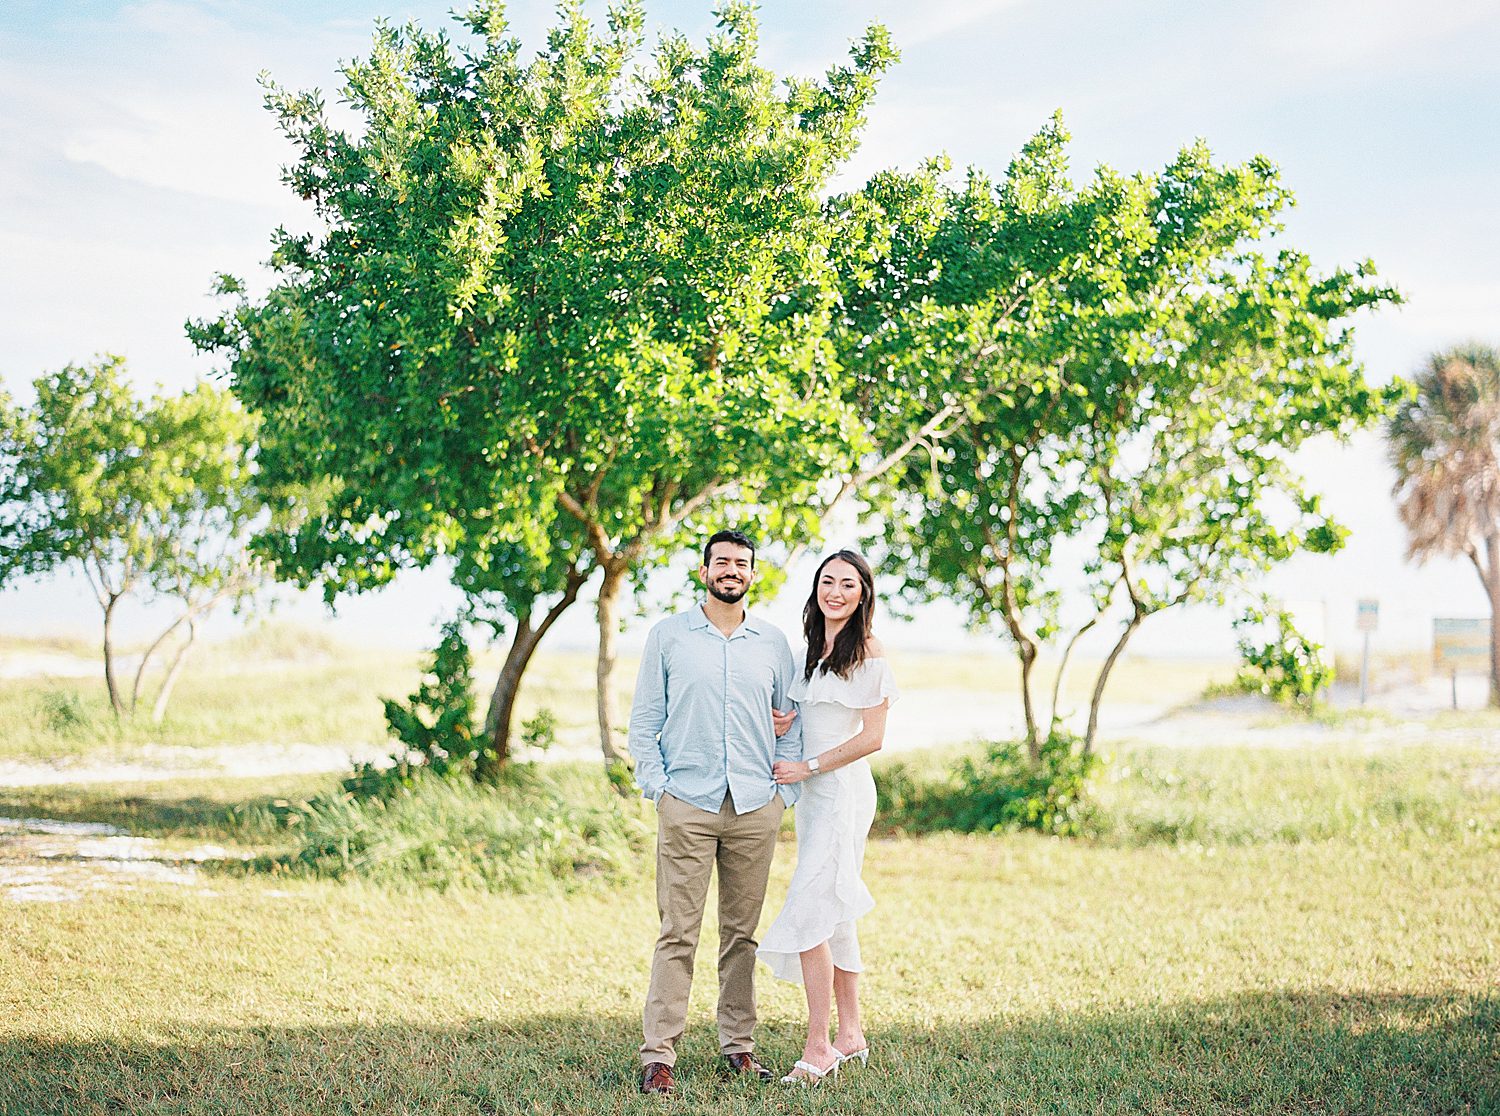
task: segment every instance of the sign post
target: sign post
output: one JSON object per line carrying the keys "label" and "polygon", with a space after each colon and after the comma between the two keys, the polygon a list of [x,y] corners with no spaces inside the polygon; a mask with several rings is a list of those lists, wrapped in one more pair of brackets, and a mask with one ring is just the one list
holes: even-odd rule
{"label": "sign post", "polygon": [[1363,643],[1360,674],[1360,703],[1362,707],[1366,702],[1368,689],[1370,634],[1378,628],[1379,608],[1379,599],[1366,598],[1357,600],[1356,629],[1363,633]]}
{"label": "sign post", "polygon": [[1433,622],[1435,664],[1440,667],[1448,667],[1450,672],[1452,703],[1454,709],[1458,709],[1456,679],[1459,667],[1478,665],[1487,670],[1490,652],[1489,623],[1488,618],[1435,618]]}

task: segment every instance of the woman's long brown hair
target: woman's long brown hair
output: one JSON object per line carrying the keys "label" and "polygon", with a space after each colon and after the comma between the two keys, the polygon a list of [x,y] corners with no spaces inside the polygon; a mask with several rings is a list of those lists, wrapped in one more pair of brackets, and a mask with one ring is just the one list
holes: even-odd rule
{"label": "woman's long brown hair", "polygon": [[[822,661],[822,669],[846,678],[866,657],[866,645],[872,633],[875,603],[873,576],[870,566],[862,556],[850,550],[840,550],[825,558],[814,575],[812,589],[803,610],[803,621],[807,650],[804,679],[810,680]],[[861,597],[856,610],[836,636],[832,648],[825,651],[824,617],[818,602],[818,585],[825,567],[834,560],[846,562],[855,569],[861,584]]]}

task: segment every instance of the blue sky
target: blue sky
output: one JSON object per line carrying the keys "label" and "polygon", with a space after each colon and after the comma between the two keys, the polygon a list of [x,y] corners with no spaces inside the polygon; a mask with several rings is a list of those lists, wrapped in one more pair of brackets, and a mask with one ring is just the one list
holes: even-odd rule
{"label": "blue sky", "polygon": [[[1326,268],[1371,257],[1409,302],[1359,323],[1359,353],[1376,381],[1411,369],[1427,351],[1473,336],[1500,341],[1500,4],[1462,0],[1420,6],[1401,0],[1145,3],[1134,0],[930,0],[924,3],[772,0],[761,5],[763,62],[784,73],[813,73],[838,60],[868,21],[887,23],[904,58],[882,85],[861,151],[844,176],[851,187],[881,165],[909,166],[937,151],[996,172],[1056,107],[1065,111],[1080,178],[1101,160],[1127,172],[1160,167],[1183,144],[1201,135],[1224,160],[1265,153],[1278,162],[1299,200],[1286,236]],[[259,70],[290,86],[337,89],[336,61],[362,52],[376,17],[446,24],[444,3],[193,0],[47,2],[9,0],[0,10],[0,260],[0,382],[24,399],[33,376],[100,351],[123,352],[142,382],[178,387],[213,372],[183,339],[183,320],[208,311],[207,288],[217,270],[256,277],[275,225],[305,223],[304,209],[277,180],[286,151],[260,103]],[[1483,612],[1470,572],[1454,566],[1406,569],[1378,444],[1371,438],[1311,456],[1308,464],[1357,535],[1343,557],[1298,565],[1276,586],[1287,595],[1327,601],[1331,628],[1350,627],[1354,594],[1384,595],[1410,612],[1408,635],[1417,642],[1431,614]],[[95,607],[80,584],[61,579],[0,592],[0,630],[33,630],[44,622],[88,631]],[[353,604],[347,615],[401,616],[399,634],[421,640],[442,596],[433,579],[413,580],[397,598]],[[648,2],[650,22],[701,37],[713,27],[709,3]],[[526,2],[507,7],[523,41],[537,43],[551,20],[551,5]]]}

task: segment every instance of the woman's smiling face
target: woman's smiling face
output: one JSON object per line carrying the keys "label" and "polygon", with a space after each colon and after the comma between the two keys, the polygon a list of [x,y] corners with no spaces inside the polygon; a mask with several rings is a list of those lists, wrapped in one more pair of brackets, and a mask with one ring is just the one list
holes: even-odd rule
{"label": "woman's smiling face", "polygon": [[818,578],[817,593],[819,608],[828,620],[846,620],[855,613],[862,597],[862,584],[857,570],[849,563],[841,559],[832,559],[823,568]]}

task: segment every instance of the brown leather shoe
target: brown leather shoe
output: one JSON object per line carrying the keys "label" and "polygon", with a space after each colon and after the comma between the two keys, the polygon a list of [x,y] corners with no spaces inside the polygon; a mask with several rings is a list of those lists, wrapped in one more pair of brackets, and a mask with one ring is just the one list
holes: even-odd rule
{"label": "brown leather shoe", "polygon": [[752,1074],[760,1080],[770,1082],[774,1076],[772,1072],[754,1059],[753,1055],[748,1052],[736,1052],[720,1056],[728,1073],[735,1076],[748,1074]]}
{"label": "brown leather shoe", "polygon": [[675,1093],[675,1080],[671,1066],[660,1062],[647,1063],[643,1068],[640,1090],[643,1094],[662,1094],[669,1095]]}

